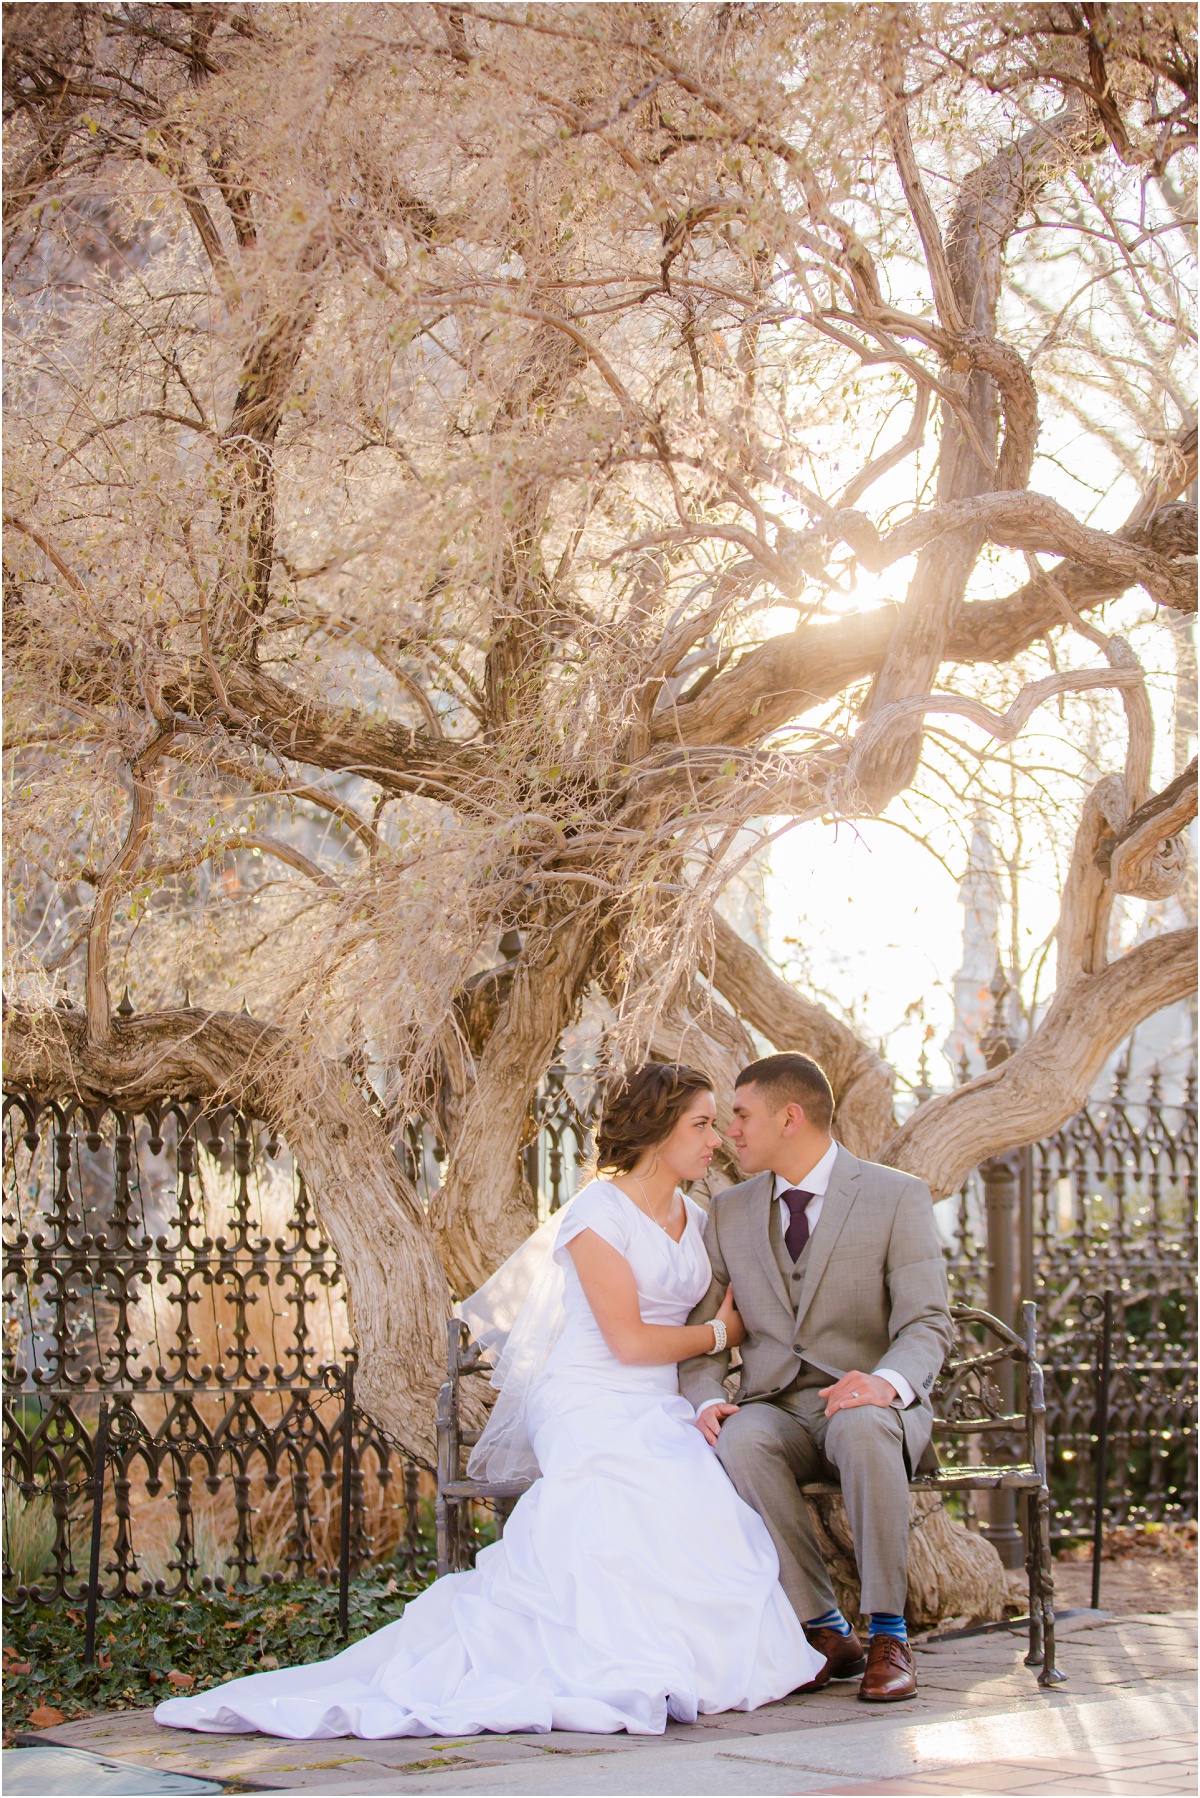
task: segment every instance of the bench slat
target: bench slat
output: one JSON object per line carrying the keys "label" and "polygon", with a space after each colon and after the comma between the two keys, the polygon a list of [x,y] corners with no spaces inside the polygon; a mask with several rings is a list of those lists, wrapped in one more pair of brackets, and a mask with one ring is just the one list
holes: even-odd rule
{"label": "bench slat", "polygon": [[[1035,1468],[1027,1463],[1007,1466],[942,1467],[930,1473],[919,1475],[909,1481],[910,1490],[940,1490],[1039,1489],[1041,1481]],[[838,1496],[841,1488],[832,1482],[810,1482],[802,1485],[801,1490],[807,1496]]]}
{"label": "bench slat", "polygon": [[[918,1475],[909,1482],[910,1490],[1036,1490],[1041,1484],[1035,1468],[1026,1463],[1005,1466],[942,1467],[928,1474]],[[447,1497],[459,1499],[514,1499],[528,1490],[531,1482],[522,1481],[496,1482],[462,1479],[444,1484],[443,1491]],[[806,1496],[838,1496],[841,1490],[836,1484],[828,1482],[808,1482],[800,1488]]]}
{"label": "bench slat", "polygon": [[459,1499],[516,1498],[528,1490],[531,1483],[526,1481],[496,1482],[462,1479],[445,1483],[440,1490],[446,1497]]}
{"label": "bench slat", "polygon": [[970,1434],[987,1431],[1000,1431],[1025,1433],[1027,1426],[1026,1418],[1020,1413],[989,1418],[949,1421],[935,1417],[933,1427],[935,1434],[942,1435]]}

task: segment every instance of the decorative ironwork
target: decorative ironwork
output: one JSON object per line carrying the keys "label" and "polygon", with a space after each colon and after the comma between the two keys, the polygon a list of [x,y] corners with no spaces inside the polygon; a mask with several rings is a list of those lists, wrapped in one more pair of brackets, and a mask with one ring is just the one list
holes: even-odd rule
{"label": "decorative ironwork", "polygon": [[[393,1556],[410,1573],[420,1558],[421,1482],[361,1412],[352,1413],[349,1496],[343,1509],[344,1373],[350,1341],[341,1268],[319,1231],[300,1169],[266,1127],[232,1110],[169,1102],[135,1116],[107,1107],[42,1105],[16,1093],[5,1098],[5,1586],[11,1597],[73,1598],[85,1592],[99,1400],[106,1397],[109,1440],[102,1571],[106,1596],[135,1597],[339,1572]],[[1109,1427],[1112,1521],[1196,1515],[1195,1073],[1179,1106],[1166,1104],[1156,1077],[1145,1100],[1131,1102],[1124,1068],[1108,1101],[1092,1105],[1019,1158],[1019,1284],[1041,1311],[1051,1478],[1058,1534],[1091,1533],[1096,1415],[1090,1297],[1112,1287],[1115,1297]],[[589,1077],[552,1069],[531,1111],[525,1170],[545,1217],[571,1196],[586,1160],[596,1095]],[[939,1208],[955,1302],[987,1309],[988,1265],[982,1184],[977,1176]],[[10,1522],[22,1504],[38,1506],[50,1540],[41,1568],[10,1566]],[[431,1132],[412,1125],[396,1141],[422,1197],[432,1196],[443,1155]],[[982,1368],[970,1401],[1000,1419],[1014,1401]]]}
{"label": "decorative ironwork", "polygon": [[[103,1587],[107,1597],[162,1595],[299,1576],[335,1577],[347,1558],[353,1567],[393,1554],[413,1568],[419,1553],[419,1473],[401,1462],[369,1418],[355,1410],[348,1446],[342,1384],[349,1343],[341,1269],[317,1226],[302,1174],[267,1128],[233,1110],[166,1102],[135,1117],[115,1109],[39,1105],[16,1093],[4,1105],[6,1589],[14,1599],[81,1596],[99,1399],[106,1399],[110,1486],[104,1501]],[[50,1501],[54,1541],[40,1571],[11,1566],[10,1535],[15,1510]],[[348,1507],[339,1503],[349,1445]]]}
{"label": "decorative ironwork", "polygon": [[539,1088],[531,1118],[532,1138],[525,1152],[525,1174],[530,1187],[538,1196],[539,1214],[543,1219],[558,1210],[574,1194],[591,1149],[592,1135],[597,1118],[599,1095],[594,1080],[588,1076],[572,1076],[565,1068],[553,1067]]}
{"label": "decorative ironwork", "polygon": [[[1092,1102],[1052,1135],[1019,1154],[1018,1284],[1038,1302],[1042,1323],[1056,1534],[1089,1536],[1094,1526],[1094,1462],[1099,1430],[1095,1375],[1095,1305],[1107,1287],[1114,1291],[1108,1434],[1110,1467],[1120,1472],[1109,1483],[1108,1508],[1110,1522],[1164,1521],[1196,1517],[1197,1316],[1196,1311],[1196,1073],[1193,1065],[1178,1104],[1166,1103],[1158,1071],[1150,1072],[1144,1098],[1131,1099],[1128,1062],[1121,1061],[1108,1099]],[[952,1294],[959,1303],[986,1304],[989,1267],[982,1181],[975,1173],[957,1196],[937,1207],[949,1243],[946,1251]]]}
{"label": "decorative ironwork", "polygon": [[1061,1525],[1070,1533],[1085,1533],[1092,1525],[1092,1459],[1097,1430],[1094,1370],[1094,1327],[1082,1303],[1109,1288],[1115,1291],[1108,1431],[1110,1461],[1122,1474],[1109,1488],[1109,1518],[1117,1523],[1196,1516],[1197,1315],[1196,1310],[1196,1075],[1193,1067],[1181,1106],[1165,1105],[1157,1072],[1152,1073],[1146,1098],[1136,1105],[1127,1098],[1128,1068],[1121,1065],[1106,1105],[1087,1108],[1051,1138],[1034,1146],[1031,1157],[1032,1257],[1058,1352],[1050,1361],[1049,1393],[1054,1449],[1052,1475]]}

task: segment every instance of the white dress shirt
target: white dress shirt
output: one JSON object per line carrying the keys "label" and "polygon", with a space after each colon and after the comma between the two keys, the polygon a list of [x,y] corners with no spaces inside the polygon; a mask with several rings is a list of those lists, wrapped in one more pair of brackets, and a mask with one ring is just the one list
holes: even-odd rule
{"label": "white dress shirt", "polygon": [[[782,1230],[785,1237],[791,1222],[791,1212],[781,1195],[793,1190],[807,1191],[812,1195],[806,1208],[810,1239],[815,1231],[821,1215],[828,1186],[836,1162],[839,1144],[831,1140],[830,1147],[800,1183],[793,1183],[777,1172],[774,1177],[775,1202],[780,1208]],[[896,1371],[883,1364],[873,1371],[876,1376],[885,1379],[895,1388],[896,1396],[892,1402],[895,1408],[905,1408],[914,1402],[916,1395],[908,1380]],[[710,1405],[723,1401],[709,1400],[697,1410],[697,1416]]]}

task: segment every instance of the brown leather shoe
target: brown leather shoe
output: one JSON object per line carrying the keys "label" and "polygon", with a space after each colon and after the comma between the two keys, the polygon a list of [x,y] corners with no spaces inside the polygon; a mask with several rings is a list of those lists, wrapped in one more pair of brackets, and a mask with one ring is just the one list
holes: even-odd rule
{"label": "brown leather shoe", "polygon": [[865,1702],[890,1702],[903,1700],[916,1696],[917,1684],[914,1656],[910,1646],[894,1637],[880,1633],[870,1640],[867,1655],[866,1670],[857,1696]]}
{"label": "brown leather shoe", "polygon": [[862,1674],[867,1664],[859,1638],[852,1632],[848,1637],[831,1628],[811,1629],[805,1628],[805,1635],[811,1646],[825,1657],[825,1665],[813,1680],[798,1688],[799,1692],[819,1691],[833,1679],[850,1679]]}

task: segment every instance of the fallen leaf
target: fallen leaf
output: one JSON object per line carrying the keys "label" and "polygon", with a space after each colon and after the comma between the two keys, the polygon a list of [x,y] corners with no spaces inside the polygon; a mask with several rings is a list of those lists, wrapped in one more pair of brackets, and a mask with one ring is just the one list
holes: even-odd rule
{"label": "fallen leaf", "polygon": [[270,1670],[279,1668],[279,1662],[278,1657],[268,1654],[262,1656],[258,1665],[264,1669]]}
{"label": "fallen leaf", "polygon": [[20,1675],[27,1674],[31,1671],[31,1663],[27,1661],[11,1660],[5,1662],[5,1670],[11,1673]]}
{"label": "fallen leaf", "polygon": [[41,1705],[31,1712],[28,1720],[31,1725],[39,1729],[55,1727],[63,1723],[65,1719],[62,1711],[51,1706]]}
{"label": "fallen leaf", "polygon": [[176,1670],[170,1670],[167,1675],[168,1682],[181,1691],[188,1690],[196,1684],[196,1676]]}
{"label": "fallen leaf", "polygon": [[113,1664],[111,1656],[106,1653],[102,1652],[97,1655],[97,1665],[101,1671],[106,1671],[110,1670]]}
{"label": "fallen leaf", "polygon": [[239,1631],[243,1626],[240,1622],[236,1621],[235,1622],[227,1623],[221,1626],[226,1631]]}
{"label": "fallen leaf", "polygon": [[82,1614],[73,1609],[69,1609],[64,1613],[68,1618],[77,1624],[81,1623],[85,1620]]}

